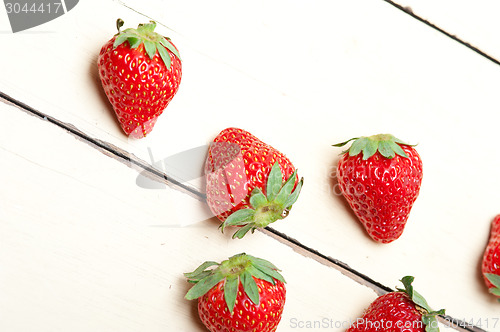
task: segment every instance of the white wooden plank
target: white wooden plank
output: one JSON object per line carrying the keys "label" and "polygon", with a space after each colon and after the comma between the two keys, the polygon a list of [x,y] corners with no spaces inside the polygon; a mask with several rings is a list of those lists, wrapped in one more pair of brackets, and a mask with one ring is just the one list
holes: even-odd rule
{"label": "white wooden plank", "polygon": [[496,14],[500,11],[500,5],[498,1],[490,0],[481,0],[472,2],[466,1],[438,0],[440,1],[424,0],[420,1],[404,0],[397,0],[393,2],[403,7],[410,12],[418,16],[484,53],[498,61],[500,60],[500,47],[498,44],[498,36],[497,32],[500,28],[500,23]]}
{"label": "white wooden plank", "polygon": [[[272,104],[278,116],[287,112],[290,120],[282,122],[287,132],[305,132],[295,137],[289,133],[283,138],[285,130],[273,125],[280,122],[274,117],[255,126],[251,121],[248,126],[289,153],[306,179],[303,194],[290,217],[284,222],[273,226],[313,247],[347,262],[355,268],[389,285],[408,272],[423,280],[423,292],[438,305],[441,301],[451,314],[467,321],[484,322],[490,319],[490,326],[481,325],[488,330],[498,330],[500,326],[491,323],[498,316],[492,298],[487,292],[478,276],[478,264],[487,239],[490,219],[497,213],[495,188],[499,185],[497,177],[488,177],[487,181],[474,181],[470,164],[471,154],[489,156],[481,167],[481,174],[494,174],[500,163],[487,144],[477,144],[494,139],[496,94],[498,90],[497,67],[455,42],[386,4],[328,4],[321,2],[309,2],[301,7],[296,3],[286,7],[293,15],[277,15],[278,10],[266,11],[268,15],[258,15],[259,5],[249,8],[251,14],[230,16],[223,13],[195,17],[203,27],[215,21],[217,34],[208,30],[198,31],[186,21],[184,31],[191,31],[188,37],[211,44],[206,48],[213,54],[227,40],[231,40],[231,53],[224,60],[257,78],[264,77],[287,96],[294,96]],[[338,158],[329,144],[365,133],[370,134],[388,131],[417,144],[424,161],[425,176],[423,188],[404,237],[390,246],[381,246],[370,242],[335,190],[335,180],[331,178]],[[265,59],[254,65],[252,60],[261,54],[247,51],[246,40],[262,41],[267,47],[262,57],[276,59],[271,65],[262,66]],[[308,63],[308,70],[295,70],[298,54],[311,56],[319,65]],[[301,18],[313,13],[314,23],[307,19],[307,24],[294,25],[300,12]],[[274,26],[268,39],[257,32],[264,26]],[[241,29],[228,29],[242,19]],[[275,47],[269,46],[272,40],[284,40]],[[174,15],[164,14],[167,22],[175,19]],[[140,7],[138,1],[127,1],[131,6]],[[471,221],[479,229],[471,233]],[[320,3],[322,10],[315,10],[314,5]],[[303,52],[296,47],[298,38]]]}
{"label": "white wooden plank", "polygon": [[[491,156],[481,169],[486,174],[494,174],[500,161],[491,155],[489,146],[476,143],[490,141],[495,130],[493,115],[498,87],[497,67],[439,33],[389,7],[384,16],[373,14],[383,12],[377,4],[365,4],[364,8],[342,4],[342,8],[336,12],[333,5],[314,16],[315,21],[295,29],[303,31],[314,31],[315,40],[326,41],[326,33],[336,42],[319,46],[306,38],[299,39],[305,50],[321,60],[321,70],[300,72],[300,81],[286,75],[297,75],[297,70],[279,71],[280,67],[293,68],[293,53],[282,43],[271,52],[280,60],[272,62],[277,68],[265,67],[266,73],[255,65],[249,72],[265,75],[266,79],[284,79],[277,85],[295,98],[280,102],[291,118],[310,125],[305,129],[306,135],[313,130],[315,137],[287,137],[281,141],[284,151],[294,151],[296,163],[307,179],[303,195],[286,223],[275,224],[278,229],[337,258],[341,257],[352,266],[390,285],[403,274],[410,273],[425,278],[424,289],[431,299],[440,299],[451,313],[468,321],[484,322],[489,318],[491,323],[497,316],[492,298],[482,284],[477,267],[486,241],[490,219],[496,214],[494,189],[499,183],[495,176],[486,182],[470,180],[469,155],[461,151],[475,151],[478,155]],[[411,218],[420,224],[410,223],[404,239],[390,246],[380,246],[370,242],[334,190],[335,181],[331,176],[338,157],[329,145],[364,132],[369,134],[395,130],[398,135],[416,143],[424,159],[425,177],[421,194]],[[246,20],[240,16],[242,30],[225,32],[223,28],[235,23],[222,13],[217,17],[197,18],[207,26],[209,19],[218,22],[218,32],[233,42],[232,54],[227,60],[241,68],[248,68],[255,53],[247,52],[244,37],[238,44],[237,33],[249,38],[261,22],[291,29],[290,36],[301,36],[293,27],[294,15],[276,20],[277,15],[270,15],[267,21],[259,15],[248,15]],[[254,127],[272,140],[273,125],[273,119]],[[352,22],[340,19],[328,22],[334,12],[347,13]],[[300,125],[291,120],[286,129],[299,131]],[[214,41],[193,28],[192,36]],[[328,26],[323,35],[313,28],[322,25]],[[471,219],[480,230],[471,234]],[[309,3],[295,13],[308,13]],[[337,24],[348,31],[345,35],[338,33]],[[343,66],[328,63],[328,56]],[[482,325],[489,331],[499,327]],[[222,46],[220,42],[210,48],[214,50]],[[301,81],[315,82],[304,86]],[[284,33],[280,37],[287,40],[288,35]],[[470,110],[474,110],[474,116],[468,116]],[[355,250],[351,244],[357,238]],[[137,2],[131,1],[131,5],[140,6]]]}
{"label": "white wooden plank", "polygon": [[[204,330],[196,315],[196,303],[182,299],[189,286],[181,274],[192,270],[205,260],[221,260],[239,252],[247,252],[271,260],[281,268],[287,280],[287,301],[283,318],[278,331],[287,331],[307,321],[333,321],[332,331],[342,331],[341,323],[354,317],[376,296],[372,290],[353,281],[339,272],[298,254],[291,248],[261,233],[257,233],[243,241],[233,240],[226,234],[221,234],[214,219],[182,227],[183,220],[203,217],[205,207],[191,197],[172,190],[146,190],[135,185],[136,172],[71,137],[59,128],[28,115],[11,106],[0,103],[0,116],[12,119],[12,125],[0,132],[0,157],[2,161],[0,203],[0,331],[159,331],[172,330],[190,332]],[[37,140],[26,140],[24,130],[37,132]],[[71,151],[71,158],[64,157]]]}
{"label": "white wooden plank", "polygon": [[[500,164],[487,142],[494,138],[495,128],[493,116],[498,86],[497,66],[476,58],[472,52],[460,51],[460,46],[456,45],[416,22],[407,21],[404,17],[394,17],[391,21],[379,22],[380,17],[363,16],[367,29],[363,40],[359,39],[352,57],[365,60],[358,63],[366,66],[356,71],[359,85],[359,99],[367,102],[364,109],[339,109],[334,101],[332,121],[318,129],[319,121],[314,122],[315,136],[313,147],[304,148],[298,167],[305,171],[306,182],[301,199],[286,223],[275,224],[277,228],[323,252],[346,261],[353,267],[388,285],[393,285],[393,281],[407,273],[424,279],[422,291],[432,303],[446,307],[451,315],[476,321],[494,320],[498,316],[494,299],[487,292],[479,275],[478,267],[488,236],[490,220],[498,213],[494,188],[500,184],[494,175]],[[364,132],[371,134],[390,131],[416,144],[424,161],[424,183],[404,236],[394,244],[383,246],[371,242],[335,190],[335,179],[331,177],[338,158],[326,143],[336,143]],[[477,166],[472,160],[480,155],[486,159]],[[488,330],[499,330],[499,325],[482,326]],[[353,105],[360,108],[360,101],[352,98]],[[384,64],[383,56],[391,60]],[[334,96],[343,98],[341,92]],[[398,32],[389,27],[398,27]]]}

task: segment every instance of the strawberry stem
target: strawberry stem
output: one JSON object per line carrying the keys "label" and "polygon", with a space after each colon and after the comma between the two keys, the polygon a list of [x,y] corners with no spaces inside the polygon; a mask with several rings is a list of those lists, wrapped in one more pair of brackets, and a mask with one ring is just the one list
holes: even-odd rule
{"label": "strawberry stem", "polygon": [[425,331],[428,332],[439,332],[438,324],[436,316],[445,314],[445,310],[443,309],[435,311],[430,307],[425,298],[413,289],[412,283],[414,280],[414,276],[405,276],[400,280],[403,284],[405,288],[403,289],[399,289],[397,290],[403,292],[408,295],[415,305],[423,311],[422,318],[422,323],[426,326]]}
{"label": "strawberry stem", "polygon": [[355,156],[362,152],[363,156],[363,160],[366,160],[378,152],[386,158],[390,159],[398,155],[405,158],[409,158],[400,145],[410,145],[389,134],[379,134],[366,137],[353,138],[341,143],[332,145],[335,147],[341,147],[352,141],[350,148],[342,153],[349,153],[349,156]]}
{"label": "strawberry stem", "polygon": [[137,29],[128,28],[122,31],[120,28],[124,25],[124,21],[122,19],[118,19],[116,23],[118,31],[113,46],[115,48],[127,41],[131,49],[135,49],[144,44],[145,51],[151,60],[158,53],[167,68],[170,69],[172,60],[169,51],[180,60],[180,56],[176,48],[168,39],[153,31],[156,27],[156,22],[152,21],[144,24],[139,24]]}
{"label": "strawberry stem", "polygon": [[252,207],[239,210],[231,214],[220,226],[222,232],[228,226],[242,226],[237,232],[233,234],[233,238],[243,238],[250,230],[252,233],[259,228],[263,228],[276,221],[287,217],[292,206],[297,200],[303,185],[303,177],[298,183],[294,190],[296,175],[296,170],[283,184],[282,177],[282,173],[278,163],[275,163],[272,168],[268,177],[266,188],[267,197],[260,188],[255,188],[252,192],[249,200]]}
{"label": "strawberry stem", "polygon": [[120,18],[118,18],[116,22],[116,26],[118,31],[118,34],[121,33],[121,28],[124,24],[124,20]]}
{"label": "strawberry stem", "polygon": [[[268,281],[275,286],[277,280],[285,283],[283,276],[279,273],[279,269],[271,263],[263,259],[242,253],[233,256],[219,264],[211,261],[205,262],[201,265],[193,272],[184,274],[188,281],[196,284],[186,293],[185,298],[189,300],[196,299],[204,295],[221,281],[225,281],[224,288],[224,298],[227,306],[232,314],[238,294],[239,283],[241,283],[246,294],[254,304],[258,305],[260,301],[259,291],[254,278]],[[216,268],[208,269],[214,266]]]}
{"label": "strawberry stem", "polygon": [[500,275],[495,274],[491,273],[485,273],[486,278],[492,283],[494,287],[492,287],[489,289],[490,293],[491,293],[496,296],[500,296]]}

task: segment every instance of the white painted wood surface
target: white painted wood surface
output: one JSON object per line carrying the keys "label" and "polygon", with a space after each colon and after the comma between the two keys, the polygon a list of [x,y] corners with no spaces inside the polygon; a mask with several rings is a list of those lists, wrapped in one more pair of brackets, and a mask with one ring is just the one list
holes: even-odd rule
{"label": "white painted wood surface", "polygon": [[[0,91],[85,134],[162,169],[160,161],[174,154],[205,145],[226,126],[241,126],[287,154],[306,181],[303,192],[289,217],[271,227],[324,255],[337,260],[393,289],[404,274],[416,276],[416,285],[434,307],[445,307],[449,316],[475,323],[487,331],[500,331],[499,306],[487,292],[480,278],[479,264],[488,236],[490,220],[498,213],[499,159],[495,154],[497,97],[500,90],[499,66],[383,1],[244,2],[240,1],[193,2],[85,0],[63,17],[24,32],[11,34],[5,17],[0,16],[0,41],[10,49],[0,55]],[[294,331],[293,321],[341,320],[355,319],[377,294],[335,270],[292,250],[289,245],[258,232],[238,242],[219,232],[204,203],[174,188],[148,189],[136,185],[138,171],[49,122],[32,117],[12,105],[0,104],[1,117],[10,122],[0,134],[0,152],[2,156],[0,233],[0,330],[83,330],[110,331],[203,330],[194,314],[194,306],[181,300],[187,287],[181,275],[206,259],[222,259],[243,250],[271,259],[284,270],[289,286],[287,308],[279,331]],[[424,182],[404,235],[392,245],[380,245],[370,241],[336,189],[334,171],[340,150],[330,145],[352,137],[387,132],[415,144],[424,162]],[[95,61],[101,46],[115,33],[114,22],[120,16],[129,27],[153,19],[159,22],[158,30],[171,37],[183,57],[183,79],[180,90],[158,122],[151,135],[142,140],[129,140],[123,135],[99,85]],[[301,284],[310,276],[318,278],[309,289]],[[200,178],[189,184],[201,190]]]}
{"label": "white painted wood surface", "polygon": [[[13,121],[1,134],[0,156],[4,166],[0,178],[3,188],[0,199],[0,268],[0,330],[5,331],[159,331],[172,330],[189,332],[204,330],[196,315],[196,302],[183,299],[190,286],[181,274],[193,270],[205,260],[223,260],[236,253],[245,252],[268,259],[280,267],[287,281],[287,301],[280,329],[284,331],[311,321],[333,320],[332,330],[341,331],[340,325],[359,314],[364,306],[375,298],[375,293],[335,270],[294,252],[291,248],[259,232],[243,241],[235,241],[225,234],[220,233],[213,219],[203,221],[202,203],[174,190],[147,190],[135,185],[136,172],[80,142],[60,129],[0,102],[0,115]],[[26,129],[39,133],[38,140],[25,140]],[[200,221],[189,226],[181,226],[186,218]],[[68,159],[68,151],[74,151]]]}
{"label": "white painted wood surface", "polygon": [[498,41],[499,37],[500,25],[498,18],[498,13],[500,10],[500,2],[493,0],[464,1],[444,0],[433,1],[431,0],[397,0],[393,1],[415,15],[442,29],[452,35],[498,61],[500,61],[500,46]]}

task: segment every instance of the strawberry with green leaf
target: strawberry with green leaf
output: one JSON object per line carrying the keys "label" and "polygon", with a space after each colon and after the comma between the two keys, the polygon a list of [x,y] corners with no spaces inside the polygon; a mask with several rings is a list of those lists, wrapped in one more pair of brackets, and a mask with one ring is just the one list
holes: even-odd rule
{"label": "strawberry with green leaf", "polygon": [[221,229],[231,226],[238,226],[239,230],[234,233],[233,238],[241,238],[250,231],[264,227],[287,216],[292,206],[297,200],[303,184],[303,179],[299,180],[294,166],[284,154],[271,146],[263,142],[247,131],[237,128],[228,128],[219,133],[210,146],[205,167],[207,203],[213,213],[222,222]]}
{"label": "strawberry with green leaf", "polygon": [[482,266],[482,272],[486,285],[491,293],[496,296],[500,297],[500,215],[497,215],[493,220],[491,224],[490,237],[486,248],[483,255]]}
{"label": "strawberry with green leaf", "polygon": [[123,21],[119,18],[117,25],[119,32],[102,47],[98,59],[98,67],[100,78],[104,91],[116,114],[118,120],[124,132],[129,136],[135,138],[142,138],[151,132],[157,120],[179,89],[182,73],[182,67],[180,57],[177,49],[171,40],[155,32],[156,23],[152,21],[146,24],[140,24],[136,30],[131,28],[120,31]]}
{"label": "strawberry with green leaf", "polygon": [[402,234],[413,205],[417,198],[419,193],[423,176],[422,162],[420,156],[414,148],[389,134],[381,134],[372,136],[355,138],[333,146],[340,147],[352,141],[350,148],[343,155],[339,161],[337,168],[337,177],[340,189],[352,209],[372,239],[381,243],[389,243],[399,238]]}
{"label": "strawberry with green leaf", "polygon": [[271,332],[275,331],[281,319],[285,303],[286,296],[285,281],[278,268],[266,260],[242,253],[231,257],[220,263],[209,261],[203,263],[193,272],[184,274],[188,281],[195,284],[184,297],[189,300],[198,299],[198,314],[204,325],[212,332]]}
{"label": "strawberry with green leaf", "polygon": [[439,332],[437,316],[445,314],[445,310],[434,311],[420,294],[414,290],[412,284],[414,277],[410,276],[406,276],[400,280],[404,284],[404,289],[397,289],[397,291],[387,293],[378,297],[365,311],[361,318],[356,320],[346,332],[389,332]]}

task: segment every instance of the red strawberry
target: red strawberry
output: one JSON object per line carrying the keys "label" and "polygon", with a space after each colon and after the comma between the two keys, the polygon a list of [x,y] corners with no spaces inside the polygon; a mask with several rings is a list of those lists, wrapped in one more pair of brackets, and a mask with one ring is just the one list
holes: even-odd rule
{"label": "red strawberry", "polygon": [[[237,332],[270,332],[275,331],[281,318],[285,303],[286,292],[284,279],[273,264],[265,260],[245,254],[238,254],[220,263],[208,261],[199,266],[194,272],[185,274],[189,281],[195,283],[185,296],[188,300],[198,299],[198,311],[200,319],[211,332],[224,332],[228,331]],[[215,265],[215,268],[207,269]]]}
{"label": "red strawberry", "polygon": [[340,188],[342,193],[370,236],[377,242],[386,243],[392,242],[401,236],[413,205],[418,196],[422,180],[422,162],[417,152],[412,146],[408,145],[391,135],[373,135],[375,136],[356,138],[333,146],[342,146],[353,140],[351,147],[340,159],[337,169],[337,176]]}
{"label": "red strawberry", "polygon": [[365,311],[362,317],[356,320],[346,332],[383,332],[381,331],[390,332],[439,332],[436,316],[445,314],[445,310],[433,311],[423,297],[413,289],[412,283],[414,278],[410,276],[406,276],[401,280],[406,289],[398,289],[398,291],[390,292],[378,297]]}
{"label": "red strawberry", "polygon": [[269,145],[261,141],[251,134],[241,129],[235,128],[226,128],[214,140],[209,149],[205,170],[206,174],[206,190],[207,202],[212,212],[223,222],[221,226],[222,230],[227,226],[242,226],[232,237],[242,238],[248,231],[263,227],[277,220],[285,218],[292,206],[296,201],[302,187],[303,179],[299,181],[294,166],[286,156]]}
{"label": "red strawberry", "polygon": [[489,240],[483,256],[482,267],[482,271],[484,278],[485,282],[491,293],[495,295],[500,297],[500,215],[497,215],[492,222],[491,227],[490,239]]}
{"label": "red strawberry", "polygon": [[152,21],[147,24],[140,24],[137,29],[128,29],[120,31],[123,21],[119,19],[117,25],[119,32],[102,47],[98,59],[98,66],[101,82],[105,92],[116,114],[122,128],[127,135],[136,138],[142,138],[151,132],[158,117],[164,110],[177,92],[181,79],[182,71],[180,58],[177,49],[170,40],[155,32],[156,23]]}

